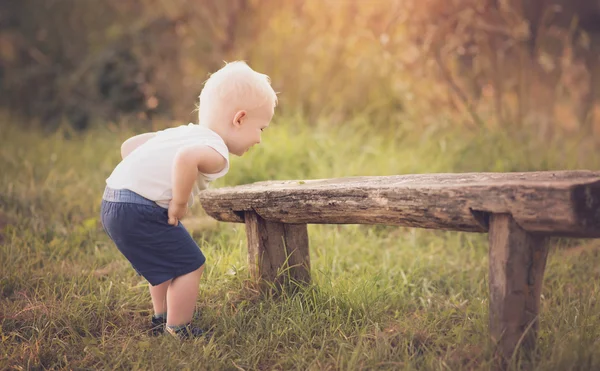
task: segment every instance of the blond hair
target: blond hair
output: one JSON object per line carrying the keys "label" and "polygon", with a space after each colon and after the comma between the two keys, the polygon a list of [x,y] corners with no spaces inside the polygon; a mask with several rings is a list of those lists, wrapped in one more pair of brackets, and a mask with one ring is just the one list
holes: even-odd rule
{"label": "blond hair", "polygon": [[274,108],[278,101],[276,93],[272,88],[269,76],[257,72],[252,69],[243,61],[236,61],[228,63],[223,67],[211,75],[206,81],[199,97],[199,117],[200,123],[208,123],[215,115],[219,111],[227,111],[243,109],[251,111],[252,110],[270,104]]}

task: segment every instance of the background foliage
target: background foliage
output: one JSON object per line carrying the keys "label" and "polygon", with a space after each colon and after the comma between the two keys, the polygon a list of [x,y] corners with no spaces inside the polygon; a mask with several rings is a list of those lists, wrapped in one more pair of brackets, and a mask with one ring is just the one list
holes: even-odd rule
{"label": "background foliage", "polygon": [[90,121],[116,121],[125,114],[142,119],[159,116],[182,121],[195,121],[194,106],[204,79],[226,61],[242,59],[271,76],[282,102],[281,111],[299,112],[311,120],[326,117],[330,125],[339,125],[356,116],[365,116],[371,126],[394,128],[417,118],[423,128],[442,117],[454,125],[489,128],[499,126],[512,131],[531,131],[546,138],[559,134],[597,134],[600,92],[600,5],[595,1],[539,0],[443,0],[404,1],[312,0],[277,1],[273,0],[162,0],[89,2],[73,0],[8,0],[0,4],[0,83],[5,105],[22,114],[40,119],[44,126],[54,126],[64,118],[76,127],[87,127]]}

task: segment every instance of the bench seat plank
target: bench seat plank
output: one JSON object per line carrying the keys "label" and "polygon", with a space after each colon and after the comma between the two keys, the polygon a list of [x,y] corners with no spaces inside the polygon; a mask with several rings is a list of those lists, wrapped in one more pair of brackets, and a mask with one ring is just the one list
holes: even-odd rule
{"label": "bench seat plank", "polygon": [[200,193],[200,201],[205,211],[217,220],[231,222],[244,222],[244,211],[253,211],[266,220],[279,223],[338,224],[378,224],[474,232],[488,232],[490,214],[510,214],[521,228],[530,232],[552,235],[580,237],[600,237],[600,171],[581,170],[514,173],[477,173],[421,174],[390,176],[354,177],[299,181],[269,181],[240,186],[206,190]]}

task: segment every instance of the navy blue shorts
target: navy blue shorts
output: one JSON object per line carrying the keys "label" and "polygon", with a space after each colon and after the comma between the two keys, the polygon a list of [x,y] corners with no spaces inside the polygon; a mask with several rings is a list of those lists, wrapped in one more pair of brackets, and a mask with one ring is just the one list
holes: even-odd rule
{"label": "navy blue shorts", "polygon": [[168,225],[168,211],[155,203],[129,190],[114,190],[107,187],[104,193],[101,208],[101,219],[104,229],[120,251],[127,259],[138,273],[142,276],[153,286],[157,285],[174,278],[194,271],[202,266],[206,260],[198,245],[193,239],[180,221],[178,226]]}

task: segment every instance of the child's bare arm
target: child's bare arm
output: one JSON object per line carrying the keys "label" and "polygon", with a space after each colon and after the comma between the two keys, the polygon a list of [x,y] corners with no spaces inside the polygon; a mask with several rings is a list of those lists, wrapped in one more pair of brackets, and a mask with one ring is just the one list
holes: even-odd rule
{"label": "child's bare arm", "polygon": [[212,148],[204,145],[200,145],[183,148],[175,155],[172,177],[173,197],[169,206],[169,224],[177,225],[178,220],[184,217],[187,210],[187,203],[193,187],[199,172],[206,174],[212,174],[217,173],[224,169],[226,165],[226,161],[224,157]]}
{"label": "child's bare arm", "polygon": [[126,157],[137,148],[143,144],[156,135],[156,132],[151,132],[147,133],[141,134],[131,137],[124,142],[121,147],[121,154],[123,159]]}

